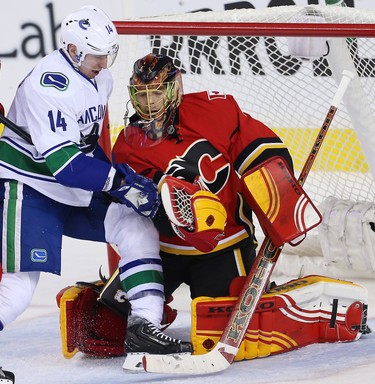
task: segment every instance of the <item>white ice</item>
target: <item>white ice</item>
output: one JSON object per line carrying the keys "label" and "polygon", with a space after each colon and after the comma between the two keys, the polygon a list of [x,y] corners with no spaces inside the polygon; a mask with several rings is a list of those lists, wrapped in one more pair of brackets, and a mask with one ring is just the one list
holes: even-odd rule
{"label": "white ice", "polygon": [[[203,376],[181,376],[144,373],[129,373],[122,370],[123,358],[103,359],[93,359],[79,353],[71,359],[66,359],[62,356],[59,329],[59,313],[56,303],[56,295],[61,289],[78,281],[92,281],[97,279],[99,266],[103,264],[103,271],[108,274],[106,247],[101,244],[65,239],[63,246],[63,269],[61,277],[44,274],[37,289],[31,307],[13,323],[0,333],[0,366],[15,373],[17,384],[79,384],[158,383],[230,384],[265,383],[281,384],[285,383],[322,384],[330,383],[341,384],[357,383],[364,384],[372,383],[375,376],[375,333],[363,336],[358,341],[349,343],[318,344],[280,355],[235,363],[224,372]],[[190,301],[187,286],[182,286],[175,295],[173,306],[180,311],[175,323],[167,330],[169,335],[181,338],[189,339],[190,315]],[[366,286],[369,292],[369,326],[375,330],[375,280],[355,280]]]}

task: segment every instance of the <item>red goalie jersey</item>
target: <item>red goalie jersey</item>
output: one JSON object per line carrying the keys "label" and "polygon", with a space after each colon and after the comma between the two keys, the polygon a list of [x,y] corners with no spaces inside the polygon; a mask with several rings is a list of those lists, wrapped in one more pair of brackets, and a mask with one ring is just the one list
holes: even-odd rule
{"label": "red goalie jersey", "polygon": [[[123,134],[120,134],[114,147],[114,162],[119,163],[126,162],[138,172],[152,179],[160,186],[164,175],[169,175],[192,182],[200,176],[210,191],[219,197],[228,214],[225,235],[213,252],[238,246],[248,241],[254,241],[251,211],[242,197],[239,176],[266,159],[273,156],[283,156],[291,166],[292,161],[286,146],[274,132],[262,123],[242,111],[233,97],[216,92],[201,92],[184,95],[173,122],[174,133],[155,146],[139,148],[128,145]],[[164,226],[156,224],[161,232],[161,249],[168,254],[197,255],[201,253],[177,236],[170,237]],[[136,114],[130,121],[137,119]]]}

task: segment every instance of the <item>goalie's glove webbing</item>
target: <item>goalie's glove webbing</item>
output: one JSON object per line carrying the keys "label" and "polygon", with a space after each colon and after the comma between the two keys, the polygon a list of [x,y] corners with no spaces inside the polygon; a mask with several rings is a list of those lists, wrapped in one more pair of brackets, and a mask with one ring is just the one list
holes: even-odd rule
{"label": "goalie's glove webbing", "polygon": [[211,252],[217,245],[219,241],[223,236],[227,218],[227,214],[225,208],[218,197],[210,191],[202,190],[200,183],[190,183],[167,175],[161,190],[161,196],[164,207],[173,229],[178,236],[202,252]]}

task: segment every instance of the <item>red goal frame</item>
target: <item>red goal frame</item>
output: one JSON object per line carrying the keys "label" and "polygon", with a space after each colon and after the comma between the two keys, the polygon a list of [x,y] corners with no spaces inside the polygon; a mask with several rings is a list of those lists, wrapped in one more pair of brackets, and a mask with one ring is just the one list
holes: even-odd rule
{"label": "red goal frame", "polygon": [[[375,37],[375,24],[362,24],[314,23],[279,23],[247,22],[198,22],[190,21],[186,22],[170,21],[133,21],[119,20],[113,22],[117,30],[120,35],[164,35],[187,36],[256,36],[261,37],[265,36],[286,37],[302,36],[321,37],[347,37],[353,34],[355,37],[370,38]],[[112,246],[107,244],[109,270],[111,274],[117,267],[119,256]],[[107,154],[111,159],[111,144],[110,140],[109,129],[104,129],[102,134],[101,141],[104,145]],[[108,117],[104,126],[108,127]]]}

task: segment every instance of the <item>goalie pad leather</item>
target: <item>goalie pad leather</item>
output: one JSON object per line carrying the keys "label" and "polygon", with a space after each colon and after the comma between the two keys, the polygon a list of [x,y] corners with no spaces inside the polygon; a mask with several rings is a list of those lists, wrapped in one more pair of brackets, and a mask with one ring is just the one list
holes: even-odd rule
{"label": "goalie pad leather", "polygon": [[[57,296],[57,302],[60,309],[60,328],[62,343],[62,351],[65,358],[71,358],[79,351],[92,356],[101,357],[121,356],[124,355],[124,341],[126,334],[127,320],[120,316],[98,300],[99,294],[98,290],[92,287],[83,285],[77,285],[64,288]],[[99,281],[92,284],[100,289],[103,285],[103,281]]]}
{"label": "goalie pad leather", "polygon": [[321,215],[308,196],[299,184],[290,169],[284,158],[276,156],[268,159],[252,169],[246,172],[242,177],[242,181],[243,193],[250,207],[255,213],[264,232],[270,236],[274,246],[279,247],[285,243],[289,243],[294,246],[300,243],[305,237],[307,232],[318,225],[321,221]]}
{"label": "goalie pad leather", "polygon": [[[364,287],[350,282],[332,279],[316,275],[311,275],[273,288],[267,293],[263,295],[252,318],[235,360],[252,359],[282,353],[315,343],[332,342],[344,342],[355,341],[364,333],[369,333],[366,325],[367,303],[367,292]],[[218,341],[227,323],[228,319],[238,297],[200,297],[192,300],[192,320],[191,337],[195,354],[203,354],[211,351]]]}
{"label": "goalie pad leather", "polygon": [[199,183],[190,183],[171,176],[166,176],[161,189],[161,199],[171,225],[177,235],[200,251],[205,253],[213,251],[224,234],[227,217],[226,211],[219,198],[211,192],[206,190],[202,190]]}
{"label": "goalie pad leather", "polygon": [[[57,296],[57,303],[60,309],[60,329],[62,345],[62,352],[65,358],[72,358],[77,352],[81,352],[90,356],[108,358],[106,357],[124,356],[124,343],[126,335],[127,325],[127,318],[125,314],[129,312],[122,300],[119,307],[113,305],[109,292],[116,292],[122,289],[114,283],[118,280],[115,278],[110,280],[112,287],[106,294],[104,301],[99,300],[99,295],[104,285],[103,281],[97,281],[93,283],[78,283],[74,286],[69,286],[61,290]],[[174,300],[172,296],[168,303],[164,305],[164,311],[162,325],[162,330],[166,329],[175,319],[177,315],[177,311],[173,309],[167,304]]]}

